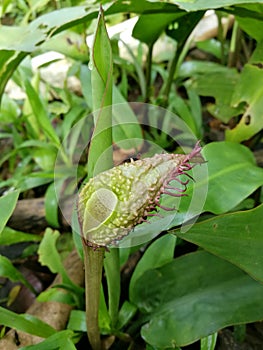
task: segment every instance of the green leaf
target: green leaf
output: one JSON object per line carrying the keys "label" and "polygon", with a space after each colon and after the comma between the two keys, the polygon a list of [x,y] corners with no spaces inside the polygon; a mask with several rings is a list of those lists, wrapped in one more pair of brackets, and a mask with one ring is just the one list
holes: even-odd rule
{"label": "green leaf", "polygon": [[120,148],[129,149],[140,149],[143,142],[143,137],[142,130],[140,126],[137,118],[133,111],[120,92],[116,86],[113,86],[113,139],[114,143],[118,144]]}
{"label": "green leaf", "polygon": [[21,348],[21,350],[72,350],[76,350],[76,348],[72,340],[74,333],[70,330],[62,330],[64,331],[55,332],[57,333],[53,334],[43,341],[37,344],[24,347]]}
{"label": "green leaf", "polygon": [[25,176],[20,176],[17,180],[16,185],[20,190],[22,192],[26,191],[26,190],[41,186],[45,184],[49,183],[53,180],[54,176],[53,172],[46,172],[42,171],[44,172],[38,172],[29,174]]}
{"label": "green leaf", "polygon": [[158,269],[148,270],[138,279],[135,286],[133,302],[140,308],[143,313],[147,313],[149,320],[142,328],[141,334],[145,341],[153,346],[163,348],[167,347],[184,346],[213,333],[226,326],[257,321],[262,319],[263,315],[262,301],[263,285],[257,282],[238,268],[227,262],[203,251],[189,254],[174,260]]}
{"label": "green leaf", "polygon": [[0,307],[1,321],[0,319],[1,325],[12,328],[41,337],[46,338],[58,332],[55,329],[46,323],[35,317],[31,315],[27,314],[17,314],[4,308]]}
{"label": "green leaf", "polygon": [[37,300],[40,302],[45,302],[54,301],[73,306],[76,306],[76,302],[72,295],[68,293],[67,294],[64,290],[60,290],[54,287],[55,288],[51,288],[44,291],[37,297]]}
{"label": "green leaf", "polygon": [[262,282],[263,282],[263,257],[262,253],[263,249],[263,234],[262,230],[263,220],[263,204],[258,207],[251,210],[232,213],[216,217],[196,224],[190,228],[191,229],[184,234],[180,234],[178,231],[178,236],[186,240],[196,244],[216,255],[229,261],[244,270],[254,278]]}
{"label": "green leaf", "polygon": [[155,1],[154,2],[146,0],[136,0],[138,1],[127,2],[119,1],[115,1],[111,7],[106,11],[106,15],[109,15],[121,12],[126,12],[124,13],[130,12],[142,14],[143,13],[158,13],[177,12],[179,8],[175,5],[170,3]]}
{"label": "green leaf", "polygon": [[45,194],[45,207],[46,219],[49,224],[54,227],[57,228],[61,225],[59,224],[58,211],[58,195],[57,190],[60,190],[62,183],[62,181],[59,189],[57,188],[58,184],[55,185],[53,181],[49,186]]}
{"label": "green leaf", "polygon": [[[174,1],[174,3],[178,5],[181,9],[188,11],[192,11],[203,10],[214,9],[229,6],[241,4],[249,4],[254,3],[256,2],[253,0],[214,0],[207,2],[209,1],[203,0],[180,0],[178,1]],[[260,1],[256,1],[258,3],[263,3],[263,0],[258,0]]]}
{"label": "green leaf", "polygon": [[[91,75],[93,103],[93,111],[99,110],[103,107],[110,105],[112,100],[112,74],[113,70],[112,65],[112,54],[111,43],[106,29],[104,17],[102,9],[99,14],[94,40],[92,51],[92,59],[90,63]],[[98,116],[95,116],[95,120],[98,120]],[[94,87],[96,87],[96,91],[94,91]]]}
{"label": "green leaf", "polygon": [[191,13],[187,13],[186,12],[184,16],[179,16],[173,25],[169,26],[166,30],[166,34],[172,38],[177,41],[178,48],[182,48],[185,44],[191,33],[195,27],[201,19],[203,17],[204,13],[203,11],[199,11],[197,12]]}
{"label": "green leaf", "polygon": [[203,133],[203,124],[202,107],[201,100],[194,90],[189,89],[188,90],[186,86],[187,93],[189,98],[189,107],[191,111],[193,120],[194,120],[195,126],[195,134],[197,138],[198,139],[202,139]]}
{"label": "green leaf", "polygon": [[31,150],[33,159],[40,168],[44,170],[49,170],[54,169],[54,167],[56,156],[56,152],[54,152],[54,149],[50,148],[49,149],[45,148],[37,148],[39,149],[35,149]]}
{"label": "green leaf", "polygon": [[[258,67],[253,65],[247,64],[244,68],[241,74],[240,81],[236,88],[235,92],[232,99],[232,105],[237,106],[241,103],[246,103],[246,110],[238,124],[232,129],[226,131],[226,138],[228,141],[239,142],[250,139],[263,128],[262,112],[263,106],[263,87],[262,83],[263,77],[263,71]],[[249,85],[249,89],[247,88]]]}
{"label": "green leaf", "polygon": [[[84,115],[86,115],[87,111],[87,109],[85,105],[75,105],[73,106],[72,106],[68,113],[65,114],[62,126],[61,127],[62,139],[69,137],[69,134],[73,131],[75,124],[76,123],[80,121],[79,119]],[[87,71],[86,69],[85,72],[90,72],[87,67]],[[82,86],[82,92],[84,88],[82,84]]]}
{"label": "green leaf", "polygon": [[197,48],[213,55],[220,60],[221,58],[221,43],[217,40],[213,38],[212,39],[208,39],[203,41],[200,41],[196,43]]}
{"label": "green leaf", "polygon": [[238,16],[239,12],[242,15],[243,11],[247,9],[247,10],[254,11],[260,16],[262,16],[263,8],[263,5],[262,5],[257,2],[253,3],[255,4],[245,5],[244,5],[240,7],[235,10],[235,17],[239,25],[243,31],[244,31],[250,36],[255,39],[259,42],[263,39],[262,26],[261,28],[262,22],[262,17],[261,18],[254,18],[248,14],[247,12],[245,16],[244,16]]}
{"label": "green leaf", "polygon": [[45,52],[50,51],[55,51],[63,54],[67,57],[80,61],[87,62],[88,58],[88,48],[85,42],[85,36],[72,31],[73,30],[66,30],[61,33],[51,38],[43,43],[40,47],[41,50]]}
{"label": "green leaf", "polygon": [[76,205],[75,203],[73,210],[71,222],[72,229],[72,233],[74,244],[78,253],[78,254],[82,261],[83,261],[84,257],[83,252],[82,238],[80,234],[81,230],[79,220],[78,222],[78,217]]}
{"label": "green leaf", "polygon": [[[190,60],[192,61],[189,61],[183,62],[181,66],[179,67],[178,76],[183,79],[188,78],[201,76],[207,73],[210,75],[211,74],[226,74],[226,72],[230,69],[226,67],[214,62],[200,61]],[[235,72],[235,70],[231,69],[230,70],[230,71]]]}
{"label": "green leaf", "polygon": [[32,147],[44,149],[46,151],[52,151],[54,153],[56,150],[53,145],[47,144],[46,142],[38,140],[30,139],[31,140],[27,140],[19,144],[19,149],[28,148],[34,148]]}
{"label": "green leaf", "polygon": [[48,267],[52,273],[60,273],[67,281],[68,277],[67,274],[62,263],[60,256],[56,248],[56,242],[59,236],[60,235],[58,231],[53,231],[49,228],[46,229],[46,230],[38,251],[39,255],[39,260],[41,264]]}
{"label": "green leaf", "polygon": [[[181,97],[176,93],[172,95],[170,107],[172,107],[174,112],[184,120],[184,122],[188,125],[192,132],[192,133],[196,135],[196,137],[201,135],[197,135],[200,133],[200,129],[199,124],[198,126],[195,119],[194,119],[192,111],[189,108],[186,100]],[[198,96],[195,92],[194,90],[190,90],[191,92],[197,96]]]}
{"label": "green leaf", "polygon": [[[126,49],[128,54],[130,57],[136,73],[138,77],[138,82],[140,87],[142,100],[145,100],[146,92],[146,79],[142,65],[142,55],[138,53],[138,54],[135,55],[132,49],[126,42],[121,39],[119,39],[122,43]],[[124,92],[121,89],[121,84],[125,81],[126,83],[127,77],[123,75],[122,78],[122,82],[119,84],[119,88],[122,93]],[[124,66],[128,64],[125,60],[121,60],[123,70],[125,70]],[[141,48],[142,44],[141,45],[140,43],[139,48]],[[124,74],[127,74],[126,70]],[[129,66],[129,62],[127,67],[128,68]],[[120,60],[119,55],[118,58]],[[128,88],[127,85],[126,88]]]}
{"label": "green leaf", "polygon": [[[236,105],[234,108],[231,104],[232,97],[235,89],[238,84],[239,80],[239,76],[238,72],[234,69],[230,69],[226,67],[218,69],[219,68],[215,65],[210,66],[211,71],[207,72],[201,75],[197,74],[191,79],[192,81],[190,86],[201,96],[209,96],[215,98],[215,103],[211,103],[208,107],[209,112],[215,117],[221,120],[226,123],[234,116],[240,114],[244,107]],[[214,67],[214,71],[212,71],[211,67]]]}
{"label": "green leaf", "polygon": [[10,125],[10,123],[16,123],[20,113],[20,110],[17,103],[6,94],[3,94],[3,95],[0,108],[0,119],[1,125],[5,124]]}
{"label": "green leaf", "polygon": [[[16,149],[22,150],[28,147],[30,154],[34,160],[39,166],[41,168],[44,170],[49,171],[54,169],[55,159],[56,161],[57,151],[53,144],[47,144],[46,142],[38,140],[37,140],[32,139],[21,142],[16,147]],[[41,137],[40,135],[37,136]]]}
{"label": "green leaf", "polygon": [[0,198],[0,207],[6,209],[0,211],[0,233],[1,233],[14,210],[18,199],[19,193],[19,191],[17,190],[8,193]]}
{"label": "green leaf", "polygon": [[94,117],[94,123],[95,127],[93,133],[89,151],[88,172],[88,176],[94,176],[100,172],[111,168],[113,164],[112,157],[112,111],[111,107],[112,103],[112,81],[113,66],[111,44],[107,32],[104,19],[103,11],[101,10],[99,14],[92,51],[92,59],[90,63],[91,73],[92,94]]}
{"label": "green leaf", "polygon": [[[149,345],[150,344],[146,344],[146,350],[163,350],[163,348],[161,348]],[[165,350],[183,350],[179,347],[175,347],[169,348],[171,347],[167,348],[166,346]]]}
{"label": "green leaf", "polygon": [[[229,142],[214,142],[207,145],[203,148],[203,155],[207,162],[209,178],[208,179],[208,191],[206,200],[203,211],[209,211],[216,214],[227,212],[233,208],[252,193],[263,184],[263,169],[256,166],[255,158],[250,150],[245,146]],[[202,182],[198,182],[197,186],[202,186]]]}
{"label": "green leaf", "polygon": [[48,117],[47,112],[39,96],[39,95],[28,80],[26,80],[25,83],[25,87],[28,98],[34,114],[40,126],[49,140],[57,147],[61,146],[60,145],[60,142],[58,137]]}
{"label": "green leaf", "polygon": [[67,148],[67,152],[68,156],[72,163],[74,163],[74,157],[76,154],[76,148],[77,150],[79,140],[82,135],[84,135],[84,139],[86,143],[87,142],[86,137],[86,135],[91,133],[92,125],[93,127],[91,118],[83,117],[78,121],[70,131],[70,135],[68,132],[66,140],[68,141],[66,145],[65,143],[65,148]]}
{"label": "green leaf", "polygon": [[76,294],[82,296],[83,292],[82,288],[79,287],[72,282],[69,277],[64,267],[59,254],[56,248],[56,242],[59,236],[59,231],[53,231],[49,228],[47,228],[44,236],[40,244],[38,252],[39,256],[39,262],[43,265],[49,268],[51,272],[60,274],[64,283],[68,285],[74,290]]}
{"label": "green leaf", "polygon": [[217,332],[206,337],[201,339],[201,349],[199,350],[214,350],[216,345],[217,337]]}
{"label": "green leaf", "polygon": [[[17,27],[1,26],[0,48],[6,50],[14,50],[18,51],[31,52],[38,49],[39,45],[51,36],[52,36],[62,31],[79,23],[83,23],[96,18],[98,11],[97,6],[93,8],[87,8],[87,6],[77,6],[73,7],[69,7],[57,10],[43,15],[32,21],[29,25]],[[16,39],[20,38],[20,40]]]}
{"label": "green leaf", "polygon": [[12,229],[12,228],[6,226],[2,231],[0,234],[0,245],[11,245],[16,243],[27,242],[37,242],[41,241],[42,237],[39,235],[37,235],[26,233]]}
{"label": "green leaf", "polygon": [[[31,30],[41,29],[45,33],[47,38],[51,35],[50,34],[54,35],[66,29],[74,26],[78,24],[87,22],[96,18],[98,14],[98,7],[97,5],[93,7],[90,5],[89,7],[85,6],[76,6],[63,8],[40,16],[29,24]],[[108,8],[107,4],[105,7]]]}
{"label": "green leaf", "polygon": [[132,276],[129,287],[129,294],[131,299],[133,300],[134,288],[138,279],[142,276],[145,271],[155,268],[159,267],[169,262],[173,259],[175,246],[176,246],[176,240],[172,235],[168,234],[155,241],[150,245],[146,251],[143,256],[137,264]]}
{"label": "green leaf", "polygon": [[14,282],[18,282],[18,281],[24,284],[31,292],[35,293],[35,291],[34,289],[31,285],[25,278],[13,265],[9,259],[4,256],[0,255],[0,275],[1,277],[5,277],[9,279]]}
{"label": "green leaf", "polygon": [[70,314],[70,315],[67,327],[69,329],[80,332],[85,332],[87,331],[86,322],[86,315],[85,311],[77,310],[72,310]]}
{"label": "green leaf", "polygon": [[159,37],[169,24],[174,21],[180,17],[185,15],[185,12],[178,9],[177,8],[177,12],[165,13],[142,14],[139,18],[133,29],[132,33],[133,37],[145,43],[149,46],[153,44]]}
{"label": "green leaf", "polygon": [[24,58],[27,55],[24,53],[14,51],[0,50],[0,100],[1,102],[2,95],[5,89],[5,87],[9,79],[19,64]]}
{"label": "green leaf", "polygon": [[255,49],[252,54],[252,55],[249,60],[249,63],[253,65],[261,64],[263,60],[263,41],[262,41],[258,43]]}
{"label": "green leaf", "polygon": [[137,307],[133,304],[126,300],[125,300],[120,309],[119,314],[117,328],[120,329],[122,328],[130,322],[130,321],[135,315],[137,311]]}
{"label": "green leaf", "polygon": [[12,1],[13,0],[3,0],[2,3],[1,7],[2,5],[2,15],[5,14],[6,11],[8,7]]}
{"label": "green leaf", "polygon": [[101,334],[111,334],[112,329],[111,324],[111,318],[110,318],[106,303],[105,298],[104,292],[102,284],[101,283],[100,290],[99,310],[98,314],[99,316],[99,326]]}
{"label": "green leaf", "polygon": [[[39,29],[36,29],[33,31],[30,30],[30,26],[10,26],[2,25],[0,35],[0,50],[11,50],[28,52],[32,52],[36,47],[40,43],[44,40],[46,36],[44,32]],[[20,40],[16,39],[20,38]]]}
{"label": "green leaf", "polygon": [[[125,248],[137,246],[148,242],[158,236],[162,232],[175,225],[172,224],[173,220],[176,220],[176,225],[182,223],[184,215],[187,213],[184,210],[181,214],[181,208],[180,210],[180,219],[178,214],[175,210],[172,214],[164,210],[160,210],[162,217],[160,218],[154,217],[149,219],[150,224],[148,223],[143,223],[135,227],[131,233],[125,237],[123,237],[119,244],[120,248]],[[174,202],[171,204],[174,205]]]}
{"label": "green leaf", "polygon": [[82,90],[83,95],[88,106],[92,109],[92,98],[91,89],[92,91],[91,82],[91,71],[87,65],[82,64],[80,68],[80,79]]}

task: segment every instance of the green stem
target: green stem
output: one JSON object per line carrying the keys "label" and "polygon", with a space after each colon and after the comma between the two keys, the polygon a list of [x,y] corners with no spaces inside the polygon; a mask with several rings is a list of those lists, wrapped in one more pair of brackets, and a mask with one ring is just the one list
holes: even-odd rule
{"label": "green stem", "polygon": [[83,244],[84,256],[85,278],[85,284],[86,306],[86,316],[87,332],[89,341],[93,350],[102,350],[101,344],[99,324],[99,311],[100,291],[101,285],[102,271],[105,248],[99,248],[95,250],[93,248]]}
{"label": "green stem", "polygon": [[216,13],[218,21],[218,40],[220,41],[221,49],[221,63],[224,64],[225,62],[225,57],[224,40],[224,31],[222,23],[222,17],[221,13],[217,12]]}
{"label": "green stem", "polygon": [[119,304],[120,294],[120,267],[119,248],[111,248],[109,253],[107,253],[104,261],[104,265],[106,276],[108,290],[109,304],[109,314],[111,321],[111,325],[113,329],[116,327],[118,319]]}
{"label": "green stem", "polygon": [[147,102],[150,100],[151,90],[151,82],[152,64],[152,59],[153,47],[154,43],[150,43],[148,47],[148,52],[146,64],[146,95],[145,102]]}
{"label": "green stem", "polygon": [[247,44],[239,28],[240,37],[241,35],[240,44],[241,45],[245,58],[246,62],[248,62],[250,58],[250,55],[251,51],[247,45]]}
{"label": "green stem", "polygon": [[230,44],[229,54],[228,61],[228,67],[235,67],[236,65],[237,53],[237,47],[239,35],[238,24],[235,20],[233,27],[231,39]]}
{"label": "green stem", "polygon": [[176,70],[177,64],[179,57],[178,49],[177,49],[173,58],[169,69],[168,78],[165,85],[163,93],[163,107],[167,107],[169,96],[173,80],[174,80],[174,75]]}
{"label": "green stem", "polygon": [[171,62],[168,74],[168,78],[164,87],[163,88],[163,102],[162,107],[166,108],[168,104],[169,96],[171,90],[172,84],[176,77],[178,73],[178,68],[182,63],[190,46],[191,42],[191,38],[187,40],[186,40],[180,44],[177,48],[174,56]]}

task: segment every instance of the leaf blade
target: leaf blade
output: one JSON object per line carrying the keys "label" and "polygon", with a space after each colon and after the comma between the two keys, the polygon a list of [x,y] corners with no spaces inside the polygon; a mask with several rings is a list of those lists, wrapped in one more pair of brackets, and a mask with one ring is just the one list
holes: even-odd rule
{"label": "leaf blade", "polygon": [[205,249],[211,253],[229,261],[245,271],[254,278],[262,282],[263,282],[263,273],[262,269],[263,263],[263,257],[261,252],[263,251],[263,234],[261,229],[263,222],[263,205],[262,205],[254,209],[241,212],[232,213],[220,216],[204,221],[193,226],[186,233],[182,234],[175,231],[177,235],[181,238],[198,245]]}
{"label": "leaf blade", "polygon": [[[262,84],[263,74],[262,69],[254,65],[246,64],[242,72],[240,77],[240,81],[235,90],[233,97],[232,104],[235,106],[245,102],[247,106],[244,114],[239,122],[234,128],[230,130],[226,130],[226,141],[241,142],[249,139],[257,133],[263,128],[262,114],[263,102],[263,91]],[[246,86],[250,86],[249,90]]]}
{"label": "leaf blade", "polygon": [[215,332],[223,327],[235,324],[252,322],[263,318],[262,300],[263,286],[231,264],[210,254],[203,251],[188,254],[165,265],[161,268],[147,271],[136,283],[135,298],[131,301],[150,317],[150,321],[142,327],[141,333],[143,338],[151,345],[162,348],[186,345]]}
{"label": "leaf blade", "polygon": [[19,192],[18,190],[14,191],[13,191],[1,197],[0,198],[0,207],[6,209],[0,211],[0,233],[2,232],[7,222],[12,214],[12,213],[15,208],[17,200],[18,200]]}
{"label": "leaf blade", "polygon": [[88,173],[89,177],[94,176],[101,171],[109,169],[113,166],[112,155],[112,83],[112,79],[113,65],[111,45],[107,32],[103,12],[101,8],[98,19],[92,51],[92,59],[91,63],[92,67],[91,73],[92,95],[92,102],[94,114],[94,125],[95,125],[90,145],[88,165]]}
{"label": "leaf blade", "polygon": [[152,243],[146,251],[143,256],[137,264],[132,276],[129,286],[129,294],[131,299],[133,299],[133,290],[137,280],[143,275],[143,273],[150,269],[159,267],[169,262],[173,259],[174,251],[176,244],[176,240],[172,235],[168,234],[159,239]]}
{"label": "leaf blade", "polygon": [[208,211],[219,214],[229,211],[263,184],[263,170],[256,166],[255,160],[251,151],[243,145],[239,145],[232,142],[214,142],[205,146],[203,150],[203,155],[208,161],[207,163],[209,176],[209,180],[207,198],[203,211]]}
{"label": "leaf blade", "polygon": [[2,307],[0,307],[1,320],[1,324],[7,327],[14,328],[25,332],[31,334],[41,337],[46,338],[52,335],[56,334],[56,330],[48,324],[33,316],[28,314],[17,314]]}

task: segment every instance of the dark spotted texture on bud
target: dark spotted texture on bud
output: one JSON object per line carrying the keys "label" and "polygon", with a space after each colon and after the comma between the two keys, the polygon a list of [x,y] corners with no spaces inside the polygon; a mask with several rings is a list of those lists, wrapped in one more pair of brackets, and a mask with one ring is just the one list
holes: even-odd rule
{"label": "dark spotted texture on bud", "polygon": [[[145,221],[150,216],[159,215],[155,212],[160,208],[167,210],[175,210],[172,208],[163,207],[160,203],[160,198],[162,194],[167,194],[173,196],[183,196],[187,186],[189,179],[184,182],[179,177],[184,174],[191,178],[186,172],[192,168],[195,163],[191,164],[194,158],[199,157],[199,163],[201,162],[200,147],[198,143],[189,155],[173,154],[157,154],[152,157],[134,161],[117,166],[107,171],[105,171],[90,179],[80,192],[78,206],[78,213],[82,231],[83,238],[87,245],[95,247],[115,244],[125,236],[137,225]],[[179,182],[185,188],[177,188],[169,185],[172,180]]]}

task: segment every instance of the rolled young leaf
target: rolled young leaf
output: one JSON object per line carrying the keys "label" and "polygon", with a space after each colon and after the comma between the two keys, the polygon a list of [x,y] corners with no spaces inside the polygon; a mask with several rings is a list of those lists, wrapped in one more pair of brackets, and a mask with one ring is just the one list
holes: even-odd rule
{"label": "rolled young leaf", "polygon": [[90,65],[91,73],[92,98],[94,121],[94,129],[89,149],[88,168],[88,176],[91,177],[102,171],[109,169],[113,166],[112,155],[112,86],[113,82],[112,78],[113,70],[113,66],[111,44],[107,32],[102,8],[101,7],[99,14],[94,40]]}

